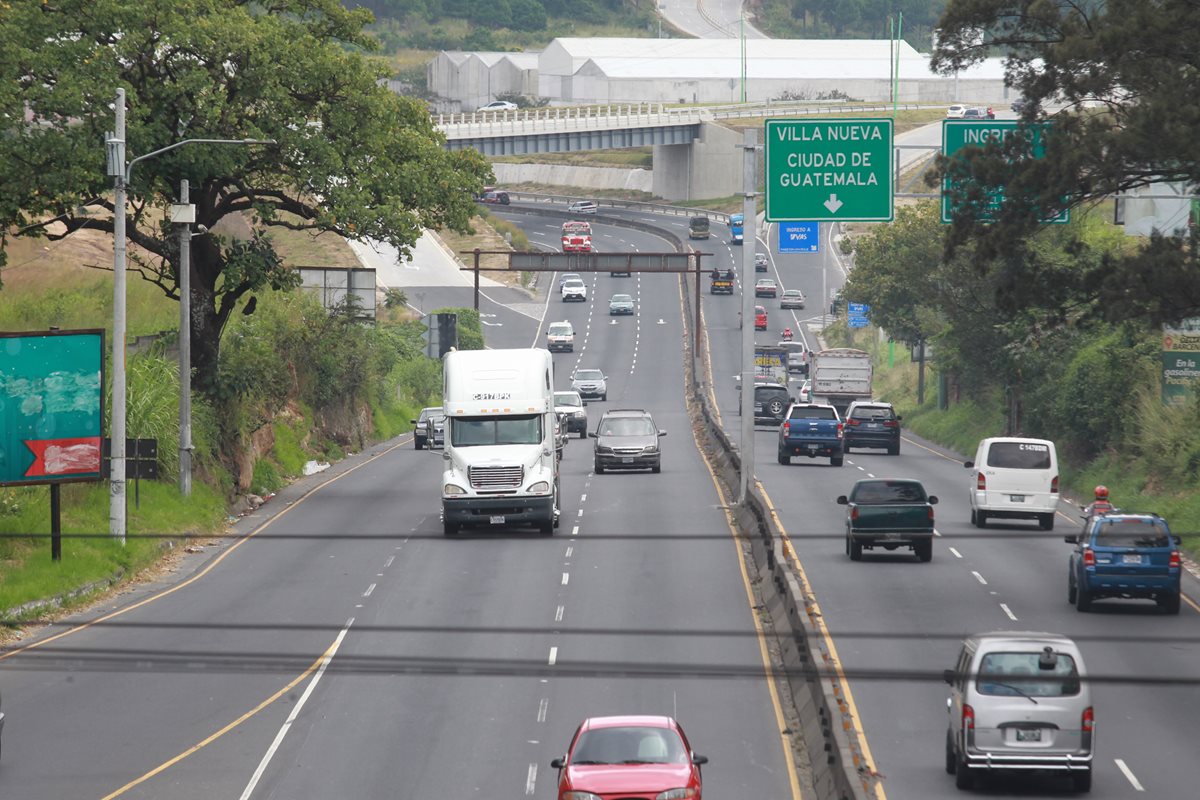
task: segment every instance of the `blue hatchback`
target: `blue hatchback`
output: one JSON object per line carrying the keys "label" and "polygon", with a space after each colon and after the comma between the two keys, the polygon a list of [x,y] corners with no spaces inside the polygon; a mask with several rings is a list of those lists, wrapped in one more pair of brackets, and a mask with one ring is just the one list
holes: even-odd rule
{"label": "blue hatchback", "polygon": [[1181,585],[1181,559],[1178,547],[1180,539],[1172,535],[1165,520],[1154,514],[1131,514],[1119,513],[1094,517],[1087,522],[1082,533],[1064,537],[1067,542],[1077,545],[1070,558],[1068,582],[1068,600],[1081,612],[1089,611],[1094,600],[1108,597],[1153,599],[1166,614],[1178,614],[1180,609]]}

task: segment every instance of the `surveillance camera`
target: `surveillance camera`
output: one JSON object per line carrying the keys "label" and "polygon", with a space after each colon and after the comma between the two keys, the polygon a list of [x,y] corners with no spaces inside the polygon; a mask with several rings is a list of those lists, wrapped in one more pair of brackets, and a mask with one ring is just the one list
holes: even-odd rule
{"label": "surveillance camera", "polygon": [[209,229],[206,225],[198,224],[195,229],[195,233],[202,234],[207,233]]}

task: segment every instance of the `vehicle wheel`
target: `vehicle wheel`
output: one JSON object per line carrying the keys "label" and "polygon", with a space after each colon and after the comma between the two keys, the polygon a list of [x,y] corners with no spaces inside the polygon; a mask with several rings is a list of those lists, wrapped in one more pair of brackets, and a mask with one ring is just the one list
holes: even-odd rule
{"label": "vehicle wheel", "polygon": [[422,440],[414,438],[414,446],[416,450],[421,450],[424,448],[424,444]]}
{"label": "vehicle wheel", "polygon": [[855,541],[852,536],[849,540],[849,556],[852,561],[861,561],[863,548],[861,542]]}
{"label": "vehicle wheel", "polygon": [[900,445],[896,444],[887,448],[888,455],[897,456],[900,454]]}
{"label": "vehicle wheel", "polygon": [[973,526],[977,526],[977,517],[976,512],[973,508],[970,513],[970,524]]}
{"label": "vehicle wheel", "polygon": [[443,532],[445,536],[453,536],[459,532],[459,525],[455,523],[443,521]]}
{"label": "vehicle wheel", "polygon": [[606,393],[601,396],[601,400],[606,402],[607,400],[607,393]]}
{"label": "vehicle wheel", "polygon": [[661,461],[652,467],[651,471],[656,474],[661,473]]}
{"label": "vehicle wheel", "polygon": [[784,409],[782,402],[777,399],[770,401],[768,406],[768,410],[772,416],[778,418],[782,416]]}
{"label": "vehicle wheel", "polygon": [[932,559],[932,540],[920,541],[914,545],[914,551],[919,561],[924,562],[930,562]]}
{"label": "vehicle wheel", "polygon": [[1093,599],[1091,592],[1080,586],[1076,586],[1076,609],[1080,612],[1087,612],[1091,610]]}
{"label": "vehicle wheel", "polygon": [[791,457],[780,449],[777,453],[777,460],[779,464],[786,465],[790,465],[791,461]]}
{"label": "vehicle wheel", "polygon": [[956,772],[957,757],[954,749],[953,740],[953,734],[947,730],[945,756],[945,769],[947,774],[954,775]]}
{"label": "vehicle wheel", "polygon": [[604,467],[600,463],[596,462],[594,465],[594,474],[604,474]]}
{"label": "vehicle wheel", "polygon": [[955,758],[955,784],[957,789],[964,790],[969,790],[974,788],[975,784],[975,776],[973,771],[960,756]]}
{"label": "vehicle wheel", "polygon": [[1163,612],[1170,615],[1175,615],[1179,614],[1181,606],[1181,598],[1178,592],[1173,594],[1158,598],[1158,605]]}
{"label": "vehicle wheel", "polygon": [[976,511],[974,522],[976,526],[981,529],[986,527],[988,516],[984,511]]}
{"label": "vehicle wheel", "polygon": [[830,459],[830,465],[834,467],[839,467],[843,466],[843,456],[832,456]]}
{"label": "vehicle wheel", "polygon": [[1090,792],[1092,784],[1092,774],[1090,769],[1083,772],[1077,772],[1072,774],[1072,779],[1074,791],[1078,793],[1086,793]]}
{"label": "vehicle wheel", "polygon": [[1044,514],[1039,516],[1039,527],[1043,530],[1049,531],[1054,529],[1055,516],[1054,512],[1049,514]]}
{"label": "vehicle wheel", "polygon": [[553,522],[553,518],[539,522],[538,527],[539,533],[548,536],[553,535],[553,531],[554,527]]}
{"label": "vehicle wheel", "polygon": [[1068,581],[1068,590],[1067,595],[1068,603],[1074,605],[1076,602],[1077,592],[1076,587],[1073,581]]}
{"label": "vehicle wheel", "polygon": [[579,438],[582,439],[587,438],[587,432],[585,427],[584,429],[580,430],[579,434]]}

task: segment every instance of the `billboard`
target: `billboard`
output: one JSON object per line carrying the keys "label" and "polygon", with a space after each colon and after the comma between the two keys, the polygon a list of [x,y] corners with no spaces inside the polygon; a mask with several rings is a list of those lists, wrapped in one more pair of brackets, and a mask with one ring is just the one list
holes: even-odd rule
{"label": "billboard", "polygon": [[1200,387],[1200,316],[1182,320],[1176,326],[1163,326],[1162,365],[1162,401],[1164,405],[1182,405],[1188,403]]}
{"label": "billboard", "polygon": [[10,333],[0,333],[0,485],[38,484],[101,480],[102,457],[104,330],[75,330]]}

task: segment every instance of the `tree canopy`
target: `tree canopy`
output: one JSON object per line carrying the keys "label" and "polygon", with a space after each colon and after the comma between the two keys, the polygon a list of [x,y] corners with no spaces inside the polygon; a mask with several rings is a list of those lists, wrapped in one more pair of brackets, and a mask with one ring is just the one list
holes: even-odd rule
{"label": "tree canopy", "polygon": [[[474,199],[491,172],[475,151],[448,152],[423,103],[391,93],[378,82],[389,70],[368,55],[374,44],[362,29],[371,19],[369,11],[344,9],[336,0],[86,0],[9,0],[0,19],[0,199],[0,231],[12,235],[62,238],[85,228],[112,232],[112,179],[105,175],[105,132],[113,130],[116,88],[127,91],[127,161],[186,138],[273,139],[277,144],[264,146],[192,144],[136,164],[129,185],[128,237],[140,250],[130,250],[131,267],[178,298],[177,235],[164,220],[165,207],[177,199],[181,179],[189,180],[197,221],[209,230],[193,240],[192,255],[194,361],[202,388],[214,379],[221,330],[242,297],[258,289],[295,285],[295,276],[283,268],[270,243],[269,230],[279,227],[385,241],[406,252],[425,227],[467,229]],[[248,236],[217,235],[213,229],[225,218],[251,219],[255,230]]]}
{"label": "tree canopy", "polygon": [[[1200,92],[1200,4],[1186,0],[949,0],[931,65],[946,74],[1000,51],[1007,56],[1007,81],[1029,101],[1022,115],[1025,122],[1050,121],[1043,159],[1022,158],[1020,137],[971,152],[965,158],[941,162],[941,175],[951,175],[959,186],[1004,187],[1006,200],[990,225],[969,212],[956,219],[947,241],[951,250],[972,239],[986,259],[1004,271],[1003,290],[1013,308],[1039,300],[1035,261],[1014,257],[1027,248],[1037,229],[1061,207],[1087,207],[1112,194],[1161,181],[1182,182],[1194,193],[1200,181],[1200,105],[1193,100]],[[1060,291],[1068,303],[1090,297],[1097,313],[1114,320],[1137,318],[1155,323],[1200,314],[1200,243],[1194,231],[1158,234],[1136,252],[1111,254],[1092,266],[1064,275],[1069,291]],[[990,258],[1001,254],[1010,256],[995,263]]]}

